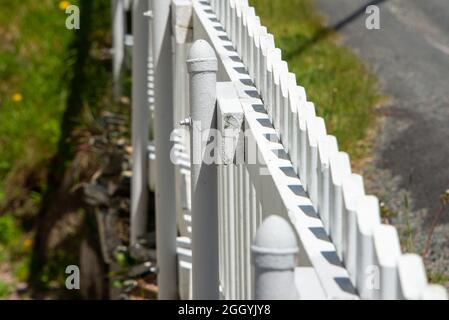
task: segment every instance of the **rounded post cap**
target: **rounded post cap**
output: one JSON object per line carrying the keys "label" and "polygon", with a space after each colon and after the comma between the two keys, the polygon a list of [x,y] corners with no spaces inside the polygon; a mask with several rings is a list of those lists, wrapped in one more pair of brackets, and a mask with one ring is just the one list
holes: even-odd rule
{"label": "rounded post cap", "polygon": [[195,41],[190,50],[187,59],[188,70],[190,73],[203,72],[217,72],[218,68],[218,64],[216,55],[214,50],[208,42],[202,39]]}
{"label": "rounded post cap", "polygon": [[290,255],[297,254],[299,249],[298,248],[296,237],[291,225],[284,219],[280,216],[272,215],[265,219],[257,231],[252,248],[254,252],[267,254]]}

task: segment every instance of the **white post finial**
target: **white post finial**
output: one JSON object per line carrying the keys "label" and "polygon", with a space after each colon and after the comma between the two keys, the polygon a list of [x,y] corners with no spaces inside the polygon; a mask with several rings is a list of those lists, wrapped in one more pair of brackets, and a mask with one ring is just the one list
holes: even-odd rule
{"label": "white post finial", "polygon": [[253,257],[253,263],[255,267],[255,299],[260,300],[292,300],[299,299],[299,295],[295,283],[294,271],[296,264],[296,258],[299,251],[294,231],[287,221],[279,216],[272,215],[266,219],[258,229],[254,242],[251,248]]}

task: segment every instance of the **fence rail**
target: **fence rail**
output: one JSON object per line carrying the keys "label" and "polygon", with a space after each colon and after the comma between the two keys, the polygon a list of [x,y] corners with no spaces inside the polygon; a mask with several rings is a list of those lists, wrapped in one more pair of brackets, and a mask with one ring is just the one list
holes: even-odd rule
{"label": "fence rail", "polygon": [[[362,177],[351,172],[349,156],[339,150],[336,138],[327,134],[324,119],[317,116],[312,102],[307,101],[306,90],[300,86],[274,43],[274,38],[263,25],[247,0],[132,0],[133,36],[132,64],[133,82],[133,163],[131,231],[133,248],[139,247],[139,239],[146,237],[147,187],[156,192],[156,211],[160,298],[198,298],[246,299],[259,298],[342,299],[447,299],[447,291],[441,286],[428,284],[422,258],[414,254],[402,254],[396,228],[381,224],[378,199],[365,194]],[[120,71],[124,60],[125,0],[113,0],[114,70],[116,93],[120,93]],[[207,134],[207,141],[195,138],[196,131]],[[211,155],[215,162],[211,165],[204,160]]]}

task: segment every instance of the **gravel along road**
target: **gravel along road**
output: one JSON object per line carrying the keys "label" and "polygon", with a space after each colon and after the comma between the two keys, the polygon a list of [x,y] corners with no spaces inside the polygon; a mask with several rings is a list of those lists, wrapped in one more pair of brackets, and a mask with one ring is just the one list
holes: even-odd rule
{"label": "gravel along road", "polygon": [[[379,78],[383,93],[391,98],[391,103],[380,111],[385,117],[384,124],[377,138],[375,150],[373,168],[366,171],[368,191],[377,193],[391,211],[398,215],[396,223],[405,225],[402,230],[408,230],[408,236],[412,237],[409,246],[416,251],[421,250],[432,221],[440,207],[440,197],[449,187],[449,0],[315,0],[316,6],[326,19],[327,25],[337,30],[343,37],[343,42],[359,55]],[[431,264],[436,264],[435,272],[447,268],[449,257],[449,208],[447,208],[434,234],[434,241],[430,255]],[[369,30],[366,26],[366,21],[369,16],[365,10],[368,5],[376,5],[379,9],[380,29]]]}

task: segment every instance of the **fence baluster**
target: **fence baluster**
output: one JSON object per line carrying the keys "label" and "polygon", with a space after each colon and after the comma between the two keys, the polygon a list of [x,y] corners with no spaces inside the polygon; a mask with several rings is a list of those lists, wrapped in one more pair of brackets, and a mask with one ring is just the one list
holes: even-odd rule
{"label": "fence baluster", "polygon": [[152,0],[154,16],[152,22],[153,57],[155,69],[155,145],[157,154],[156,161],[156,234],[158,246],[157,250],[159,295],[159,299],[172,299],[177,298],[176,239],[177,234],[176,219],[175,196],[173,192],[175,188],[174,165],[170,158],[170,153],[173,147],[173,142],[169,140],[173,129],[173,101],[172,54],[170,1],[162,0]]}
{"label": "fence baluster", "polygon": [[[318,146],[318,151],[319,165],[317,169],[318,171],[318,212],[322,221],[327,234],[329,234],[330,228],[330,199],[329,194],[330,174],[330,170],[329,166],[330,160],[338,151],[337,141],[335,137],[328,135],[319,141]],[[298,159],[299,167],[298,171],[302,165]],[[300,148],[298,152],[300,152]]]}
{"label": "fence baluster", "polygon": [[330,235],[335,246],[339,257],[342,258],[342,241],[343,219],[342,215],[343,207],[343,193],[342,186],[344,179],[351,174],[351,170],[348,153],[340,152],[330,159],[330,176],[329,193],[330,209],[329,213],[330,221]]}
{"label": "fence baluster", "polygon": [[425,271],[423,262],[421,257],[416,254],[403,254],[398,260],[398,288],[397,290],[398,294],[397,299],[404,300],[418,300],[427,287],[427,277]]}
{"label": "fence baluster", "polygon": [[289,118],[289,134],[291,138],[289,139],[290,149],[290,156],[295,173],[299,176],[298,165],[298,149],[299,131],[298,112],[300,103],[304,103],[306,100],[306,96],[304,88],[299,86],[292,86],[289,90],[289,97],[288,99],[290,111]]}
{"label": "fence baluster", "polygon": [[148,9],[148,1],[142,0],[135,0],[133,3],[133,33],[134,43],[132,51],[132,117],[133,173],[132,177],[131,194],[131,217],[130,240],[131,252],[139,247],[139,241],[145,239],[147,231],[148,197],[148,185],[146,179],[148,175],[147,156],[147,150],[149,142],[149,97],[147,87],[147,68],[142,68],[141,65],[146,65],[149,55],[149,19],[143,15]]}
{"label": "fence baluster", "polygon": [[112,28],[113,40],[113,68],[114,98],[116,102],[120,99],[122,92],[122,87],[121,83],[122,79],[122,70],[124,61],[125,39],[125,15],[124,0],[112,0],[112,22],[113,30]]}
{"label": "fence baluster", "polygon": [[308,121],[310,123],[311,119],[315,118],[316,116],[314,104],[310,102],[306,102],[304,103],[300,103],[300,106],[298,110],[299,126],[300,131],[299,138],[299,147],[298,151],[299,157],[299,176],[302,182],[304,188],[306,191],[308,186],[307,177],[307,153],[308,149],[307,140],[308,130],[307,125]]}
{"label": "fence baluster", "polygon": [[378,287],[373,289],[374,292],[373,297],[374,299],[391,300],[397,298],[397,291],[398,274],[397,270],[398,266],[398,261],[401,254],[399,239],[396,228],[389,225],[378,225],[374,231],[375,263],[375,267],[380,269],[372,271],[375,272],[374,276],[378,276],[378,279],[374,279],[375,283]]}
{"label": "fence baluster", "polygon": [[356,265],[357,235],[356,231],[357,221],[356,215],[357,203],[365,194],[363,182],[363,178],[359,175],[353,174],[344,179],[343,184],[343,200],[344,206],[343,213],[343,232],[342,234],[343,258],[350,277],[353,284],[356,284]]}
{"label": "fence baluster", "polygon": [[307,166],[306,170],[307,174],[307,181],[308,185],[307,189],[311,200],[315,210],[317,210],[318,206],[318,171],[317,171],[319,163],[318,160],[318,141],[323,138],[326,134],[326,130],[325,126],[324,119],[317,117],[310,119],[309,122],[307,140],[308,149],[307,152]]}
{"label": "fence baluster", "polygon": [[267,68],[266,79],[267,83],[266,88],[267,89],[266,94],[267,99],[265,102],[270,119],[274,124],[275,116],[275,103],[274,88],[275,88],[273,80],[274,67],[281,59],[281,50],[274,48],[267,51],[267,65],[266,63]]}
{"label": "fence baluster", "polygon": [[357,257],[356,286],[362,299],[372,299],[373,292],[371,286],[372,274],[370,273],[370,269],[374,264],[374,239],[373,235],[375,227],[380,224],[379,204],[377,198],[372,196],[365,196],[357,203]]}

